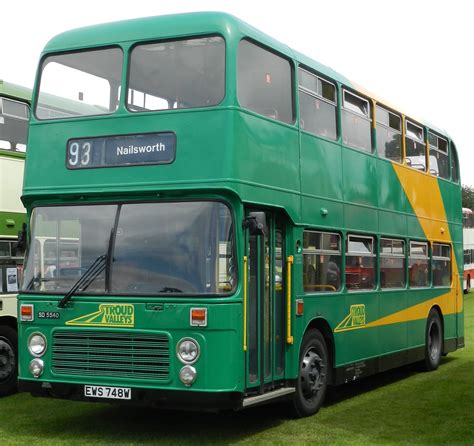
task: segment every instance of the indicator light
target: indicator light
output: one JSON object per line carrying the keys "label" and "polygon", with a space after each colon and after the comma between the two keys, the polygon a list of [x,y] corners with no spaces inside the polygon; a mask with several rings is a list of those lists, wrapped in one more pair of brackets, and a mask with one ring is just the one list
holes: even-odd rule
{"label": "indicator light", "polygon": [[21,321],[33,321],[34,319],[34,309],[33,305],[29,304],[22,304],[20,308],[20,317]]}
{"label": "indicator light", "polygon": [[299,316],[303,315],[304,309],[304,303],[303,299],[297,299],[296,302],[296,315]]}
{"label": "indicator light", "polygon": [[190,325],[192,326],[205,327],[207,326],[207,308],[191,308],[190,313]]}

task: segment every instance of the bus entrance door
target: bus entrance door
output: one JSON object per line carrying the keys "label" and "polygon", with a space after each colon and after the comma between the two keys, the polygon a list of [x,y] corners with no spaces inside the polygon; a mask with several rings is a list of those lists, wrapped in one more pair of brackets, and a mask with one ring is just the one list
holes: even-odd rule
{"label": "bus entrance door", "polygon": [[247,288],[248,292],[247,313],[247,328],[248,338],[246,355],[247,393],[263,393],[276,389],[284,381],[285,323],[284,314],[285,309],[284,254],[285,244],[284,227],[277,215],[265,211],[266,228],[264,234],[258,235],[246,234],[247,248]]}

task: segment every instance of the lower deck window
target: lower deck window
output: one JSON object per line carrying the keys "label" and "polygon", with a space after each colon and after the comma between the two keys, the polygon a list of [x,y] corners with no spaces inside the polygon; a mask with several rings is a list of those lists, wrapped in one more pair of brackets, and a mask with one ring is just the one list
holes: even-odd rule
{"label": "lower deck window", "polygon": [[405,287],[406,277],[405,242],[401,240],[387,239],[381,239],[380,264],[380,274],[381,288],[400,288]]}
{"label": "lower deck window", "polygon": [[303,238],[303,261],[304,265],[303,270],[303,279],[304,291],[308,293],[318,292],[337,291],[341,289],[341,240],[339,234],[310,231],[305,231]]}
{"label": "lower deck window", "polygon": [[432,262],[433,268],[433,286],[450,286],[451,282],[451,267],[450,246],[448,245],[433,243],[433,258]]}
{"label": "lower deck window", "polygon": [[358,290],[371,289],[375,288],[376,282],[375,260],[373,238],[369,237],[357,236],[349,235],[346,248],[346,267],[345,272],[346,284],[347,290]]}
{"label": "lower deck window", "polygon": [[409,287],[425,287],[429,286],[429,267],[428,246],[426,242],[410,242],[409,269]]}

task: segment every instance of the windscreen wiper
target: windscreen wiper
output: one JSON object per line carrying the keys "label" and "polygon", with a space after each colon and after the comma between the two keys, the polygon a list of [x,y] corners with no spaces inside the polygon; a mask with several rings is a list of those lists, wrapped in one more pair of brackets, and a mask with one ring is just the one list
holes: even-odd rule
{"label": "windscreen wiper", "polygon": [[107,265],[107,255],[104,254],[96,258],[96,259],[84,273],[76,282],[71,288],[68,292],[61,300],[58,305],[59,308],[63,308],[73,295],[78,291],[82,291],[86,290],[91,283],[103,272]]}

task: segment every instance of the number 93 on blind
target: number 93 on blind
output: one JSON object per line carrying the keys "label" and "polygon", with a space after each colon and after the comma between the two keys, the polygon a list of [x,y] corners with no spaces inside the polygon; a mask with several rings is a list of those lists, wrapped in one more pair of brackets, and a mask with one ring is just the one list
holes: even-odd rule
{"label": "number 93 on blind", "polygon": [[91,162],[91,153],[92,145],[90,141],[72,141],[68,144],[67,151],[67,168],[74,168],[89,167]]}

